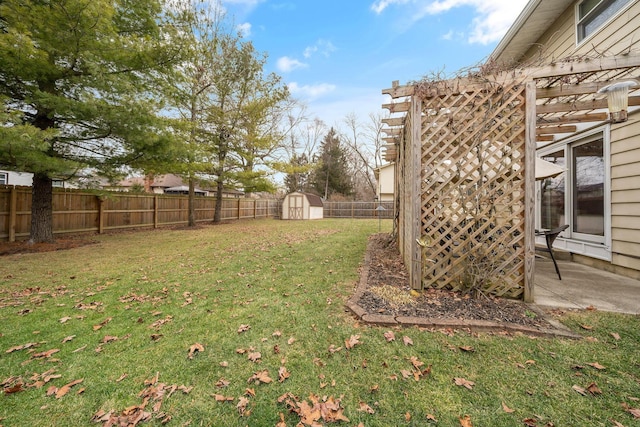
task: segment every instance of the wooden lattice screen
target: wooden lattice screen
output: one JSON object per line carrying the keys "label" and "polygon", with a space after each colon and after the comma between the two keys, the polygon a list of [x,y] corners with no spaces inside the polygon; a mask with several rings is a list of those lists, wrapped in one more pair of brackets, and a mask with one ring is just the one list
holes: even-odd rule
{"label": "wooden lattice screen", "polygon": [[401,207],[398,220],[400,248],[404,260],[409,268],[413,287],[423,288],[427,287],[457,290],[473,290],[522,299],[525,285],[525,143],[526,87],[525,78],[501,73],[501,77],[463,78],[432,83],[424,82],[411,88],[411,99],[402,106],[407,113],[402,126],[402,134],[396,135],[398,164],[396,189]]}
{"label": "wooden lattice screen", "polygon": [[[620,56],[596,58],[566,58],[541,67],[532,67],[470,77],[400,86],[397,82],[382,92],[391,96],[394,102],[382,105],[392,113],[405,113],[405,117],[391,117],[382,121],[391,128],[383,129],[387,134],[385,159],[396,162],[396,192],[398,204],[398,238],[403,259],[408,268],[412,287],[418,289],[426,287],[476,290],[534,301],[534,163],[536,144],[556,141],[559,136],[602,124],[606,117],[607,100],[597,91],[613,82],[637,78],[640,67],[640,54],[625,54]],[[640,106],[640,96],[629,96],[629,106]]]}
{"label": "wooden lattice screen", "polygon": [[477,290],[502,296],[521,297],[524,289],[524,195],[525,189],[524,168],[525,146],[525,85],[522,81],[509,79],[499,82],[495,79],[463,79],[419,87],[416,95],[421,98],[421,165],[421,238],[425,245],[422,267],[422,286],[458,290]]}

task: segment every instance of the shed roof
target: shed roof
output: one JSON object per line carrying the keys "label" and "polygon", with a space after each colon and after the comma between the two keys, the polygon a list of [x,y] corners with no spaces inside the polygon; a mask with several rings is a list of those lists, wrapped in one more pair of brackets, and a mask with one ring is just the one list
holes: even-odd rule
{"label": "shed roof", "polygon": [[314,194],[308,193],[303,193],[307,198],[311,206],[318,207],[323,207],[323,202],[320,196]]}

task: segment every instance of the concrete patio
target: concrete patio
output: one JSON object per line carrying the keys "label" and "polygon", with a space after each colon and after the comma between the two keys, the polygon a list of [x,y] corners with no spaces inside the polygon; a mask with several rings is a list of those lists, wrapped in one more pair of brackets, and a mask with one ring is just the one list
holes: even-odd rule
{"label": "concrete patio", "polygon": [[594,307],[598,310],[634,314],[640,314],[640,281],[629,278],[570,261],[558,261],[559,268],[562,276],[562,280],[558,279],[551,259],[535,257],[535,280],[534,300],[536,305],[545,308],[585,309],[589,307]]}

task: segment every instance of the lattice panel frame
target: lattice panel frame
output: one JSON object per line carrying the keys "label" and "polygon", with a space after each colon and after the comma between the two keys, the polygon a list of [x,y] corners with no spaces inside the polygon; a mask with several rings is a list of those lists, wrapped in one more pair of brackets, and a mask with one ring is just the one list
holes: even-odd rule
{"label": "lattice panel frame", "polygon": [[421,238],[429,243],[422,264],[422,286],[442,289],[463,290],[476,290],[501,296],[521,298],[524,291],[525,271],[524,219],[525,211],[525,186],[524,167],[525,145],[525,87],[523,79],[500,82],[479,79],[474,82],[464,78],[464,82],[447,81],[445,85],[422,86],[420,93],[422,102],[421,145]]}

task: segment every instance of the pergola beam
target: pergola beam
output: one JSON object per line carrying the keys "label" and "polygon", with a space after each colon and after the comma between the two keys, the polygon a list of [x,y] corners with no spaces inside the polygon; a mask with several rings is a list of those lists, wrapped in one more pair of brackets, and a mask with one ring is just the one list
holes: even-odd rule
{"label": "pergola beam", "polygon": [[[586,111],[602,109],[608,109],[608,104],[606,99],[597,99],[599,100],[582,101],[567,103],[552,103],[541,105],[537,105],[536,110],[537,114],[558,113],[565,113],[579,111]],[[629,96],[629,106],[640,106],[640,96]]]}
{"label": "pergola beam", "polygon": [[593,113],[589,114],[582,114],[568,115],[556,117],[537,117],[537,126],[552,125],[560,125],[565,124],[580,123],[597,122],[604,121],[608,119],[608,113]]}

